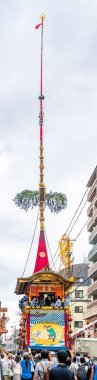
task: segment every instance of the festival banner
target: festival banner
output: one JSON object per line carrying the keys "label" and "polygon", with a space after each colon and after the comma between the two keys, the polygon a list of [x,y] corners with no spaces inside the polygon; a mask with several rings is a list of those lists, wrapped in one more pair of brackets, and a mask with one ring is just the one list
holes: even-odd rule
{"label": "festival banner", "polygon": [[30,346],[34,348],[35,347],[39,348],[50,347],[53,349],[56,347],[59,348],[59,347],[64,348],[64,311],[65,310],[57,308],[59,309],[51,309],[53,310],[45,309],[32,309],[30,312]]}

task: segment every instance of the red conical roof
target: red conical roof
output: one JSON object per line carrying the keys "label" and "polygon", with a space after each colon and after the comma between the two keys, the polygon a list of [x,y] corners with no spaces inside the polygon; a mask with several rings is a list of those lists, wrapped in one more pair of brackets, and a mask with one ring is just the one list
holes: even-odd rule
{"label": "red conical roof", "polygon": [[49,267],[49,263],[47,251],[45,239],[44,231],[40,231],[39,242],[38,247],[36,260],[35,264],[34,273],[38,272],[45,268],[48,264]]}

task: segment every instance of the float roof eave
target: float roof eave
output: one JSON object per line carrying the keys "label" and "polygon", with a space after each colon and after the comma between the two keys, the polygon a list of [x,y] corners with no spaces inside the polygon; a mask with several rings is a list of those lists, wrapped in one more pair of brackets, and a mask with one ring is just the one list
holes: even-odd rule
{"label": "float roof eave", "polygon": [[47,267],[42,270],[38,272],[37,272],[30,276],[25,278],[21,277],[17,279],[17,282],[15,292],[17,294],[25,294],[26,292],[27,287],[31,285],[31,284],[48,283],[64,284],[65,291],[67,292],[71,287],[74,283],[74,281],[68,280],[64,278],[60,275],[48,267]]}

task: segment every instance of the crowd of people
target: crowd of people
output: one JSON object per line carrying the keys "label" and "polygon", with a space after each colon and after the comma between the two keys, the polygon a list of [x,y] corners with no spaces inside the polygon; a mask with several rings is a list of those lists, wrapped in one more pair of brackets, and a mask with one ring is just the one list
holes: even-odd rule
{"label": "crowd of people", "polygon": [[38,353],[34,351],[32,352],[26,352],[22,353],[18,352],[15,354],[7,353],[3,350],[0,354],[0,380],[97,380],[97,365],[95,361],[92,361],[90,357],[85,355],[81,356],[79,352],[73,356],[69,350],[65,351],[61,349],[57,354],[53,351],[42,350],[42,351]]}

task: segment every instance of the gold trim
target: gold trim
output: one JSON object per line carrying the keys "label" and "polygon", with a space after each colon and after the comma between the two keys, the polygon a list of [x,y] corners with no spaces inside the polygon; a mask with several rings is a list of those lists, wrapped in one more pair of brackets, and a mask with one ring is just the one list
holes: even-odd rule
{"label": "gold trim", "polygon": [[43,19],[41,18],[46,19],[46,16],[43,12],[40,16],[40,20],[41,20]]}

